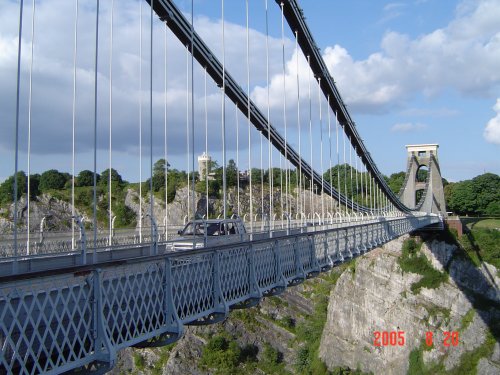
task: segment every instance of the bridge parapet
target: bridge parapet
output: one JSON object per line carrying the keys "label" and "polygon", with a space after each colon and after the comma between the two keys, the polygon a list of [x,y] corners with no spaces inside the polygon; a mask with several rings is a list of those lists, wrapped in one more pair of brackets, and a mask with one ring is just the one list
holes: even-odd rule
{"label": "bridge parapet", "polygon": [[420,215],[392,218],[381,217],[369,222],[346,226],[333,224],[324,230],[299,233],[213,248],[115,261],[89,266],[82,266],[0,278],[0,368],[9,373],[57,373],[80,368],[86,371],[113,367],[117,351],[128,346],[149,346],[160,345],[177,340],[181,336],[185,324],[207,324],[217,322],[228,314],[230,308],[252,306],[264,295],[281,293],[284,289],[335,265],[350,259],[403,234],[440,221],[438,215]]}

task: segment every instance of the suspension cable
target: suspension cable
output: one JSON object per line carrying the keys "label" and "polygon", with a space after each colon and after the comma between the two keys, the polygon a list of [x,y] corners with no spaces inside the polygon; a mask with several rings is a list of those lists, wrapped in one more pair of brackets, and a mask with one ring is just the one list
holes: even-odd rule
{"label": "suspension cable", "polygon": [[227,217],[227,193],[226,170],[226,142],[225,138],[226,134],[225,111],[225,91],[226,81],[225,58],[225,30],[224,7],[224,0],[221,0],[222,4],[222,52],[223,58],[222,66],[223,70],[222,95],[222,142],[223,176],[223,218],[226,219]]}
{"label": "suspension cable", "polygon": [[[96,250],[97,246],[97,124],[98,82],[98,53],[99,31],[99,0],[96,0],[96,23],[95,46],[95,55],[94,78],[94,150],[93,183],[93,252],[93,260],[95,264],[97,258],[97,254]],[[86,260],[85,258],[86,256],[84,251],[84,264]]]}
{"label": "suspension cable", "polygon": [[353,181],[353,176],[352,157],[352,147],[351,140],[350,136],[348,137],[349,143],[349,159],[350,179],[351,199],[351,211],[354,212],[354,200]]}
{"label": "suspension cable", "polygon": [[112,246],[113,235],[112,202],[112,129],[113,119],[112,115],[113,103],[113,89],[112,91],[113,73],[112,65],[113,63],[113,28],[114,6],[114,0],[111,0],[110,25],[110,41],[109,82],[109,164],[108,189],[109,219],[109,245]]}
{"label": "suspension cable", "polygon": [[[300,106],[300,95],[299,72],[299,63],[298,40],[298,33],[299,32],[295,31],[295,43],[296,65],[296,70],[297,92],[297,115],[298,137],[298,154],[301,155],[301,129]],[[299,158],[299,166],[298,173],[296,173],[297,183],[298,188],[297,197],[297,210],[301,216],[301,223],[302,221],[303,212],[302,199],[301,189],[302,181],[302,158]]]}
{"label": "suspension cable", "polygon": [[244,3],[246,4],[246,51],[247,85],[247,115],[248,137],[248,167],[249,171],[248,176],[249,180],[249,184],[250,208],[249,206],[250,214],[250,232],[253,233],[253,202],[252,179],[252,166],[251,162],[252,158],[251,145],[251,126],[250,119],[251,115],[250,100],[250,66],[249,59],[250,61],[249,50],[249,11],[248,0]]}
{"label": "suspension cable", "polygon": [[[267,120],[268,140],[272,139],[271,138],[270,113],[270,91],[269,68],[269,32],[268,9],[268,2],[269,1],[265,0],[265,17],[266,39],[266,75],[267,97]],[[273,213],[274,209],[273,205],[274,173],[272,165],[272,145],[270,140],[268,144],[268,148],[269,178],[269,219],[270,223],[269,228],[270,232],[274,225],[274,217]],[[263,174],[262,165],[260,173]],[[262,210],[262,216],[264,213]]]}
{"label": "suspension cable", "polygon": [[32,5],[32,14],[31,37],[31,55],[29,71],[29,91],[28,114],[28,135],[27,156],[28,154],[27,163],[27,193],[26,197],[27,203],[27,255],[30,255],[30,194],[31,192],[30,185],[31,177],[30,179],[31,169],[31,138],[32,116],[32,78],[34,59],[34,47],[35,25],[35,19],[36,7],[35,0],[33,0]]}
{"label": "suspension cable", "polygon": [[206,215],[205,219],[209,219],[209,184],[208,175],[210,167],[209,163],[208,154],[208,117],[207,94],[207,69],[205,66],[204,83],[204,89],[205,123],[205,158],[206,156],[205,163],[205,170],[206,204]]}
{"label": "suspension cable", "polygon": [[338,210],[340,214],[342,214],[341,205],[341,201],[340,196],[341,196],[340,175],[340,164],[339,143],[339,125],[337,111],[335,112],[336,122],[336,140],[337,160],[337,179],[338,199]]}
{"label": "suspension cable", "polygon": [[15,156],[13,193],[14,199],[14,212],[13,216],[14,226],[14,253],[15,259],[13,263],[13,273],[17,273],[17,265],[18,267],[17,258],[18,253],[17,234],[17,227],[18,217],[17,213],[18,201],[18,184],[17,179],[18,170],[19,126],[19,111],[20,89],[20,75],[21,55],[22,47],[21,43],[22,39],[23,4],[23,0],[21,0],[20,3],[19,30],[18,28],[18,49],[17,70],[16,93],[16,108],[15,131]]}
{"label": "suspension cable", "polygon": [[347,214],[349,206],[348,208],[347,196],[348,198],[347,187],[347,170],[346,151],[346,144],[345,139],[346,137],[345,130],[344,128],[342,133],[343,137],[343,156],[344,184],[344,190],[346,199],[345,204],[345,210],[346,214]]}
{"label": "suspension cable", "polygon": [[365,207],[365,202],[364,193],[365,187],[363,183],[364,167],[364,163],[361,159],[361,167],[360,165],[361,172],[360,176],[361,194],[361,205]]}
{"label": "suspension cable", "polygon": [[190,156],[191,152],[190,147],[190,134],[189,127],[190,129],[189,112],[189,94],[190,90],[189,83],[189,47],[190,46],[186,45],[186,105],[186,154],[187,190],[187,199],[186,216],[188,223],[190,219],[191,200],[190,177]]}
{"label": "suspension cable", "polygon": [[289,198],[289,190],[288,181],[289,177],[288,164],[288,154],[287,131],[287,125],[286,108],[287,104],[286,97],[286,73],[285,56],[284,21],[284,4],[285,3],[281,2],[281,31],[282,53],[283,87],[283,118],[284,126],[285,156],[285,196],[286,202],[285,206],[287,215],[290,215]]}
{"label": "suspension cable", "polygon": [[358,156],[356,150],[356,148],[354,148],[355,154],[355,173],[356,191],[355,189],[356,195],[356,201],[358,205],[361,205],[361,203],[359,200],[359,194],[358,175]]}
{"label": "suspension cable", "polygon": [[78,16],[79,0],[75,0],[75,17],[74,40],[73,63],[73,87],[72,110],[72,176],[71,189],[72,221],[71,219],[72,227],[72,250],[76,249],[75,248],[75,222],[74,218],[76,214],[75,205],[75,137],[76,115],[76,88],[77,66],[77,49],[78,27]]}
{"label": "suspension cable", "polygon": [[314,201],[313,180],[314,182],[313,175],[313,159],[312,136],[312,109],[311,86],[311,75],[310,56],[307,56],[308,64],[309,67],[308,72],[308,89],[309,111],[309,142],[310,154],[311,172],[310,179],[311,177],[310,186],[310,208],[311,218],[314,219]]}
{"label": "suspension cable", "polygon": [[142,244],[142,226],[143,222],[142,217],[143,216],[142,209],[142,28],[143,30],[142,21],[142,1],[139,2],[140,13],[139,32],[139,98],[139,239]]}
{"label": "suspension cable", "polygon": [[261,187],[261,221],[262,219],[261,226],[262,226],[264,222],[263,218],[264,216],[264,190],[263,185],[264,181],[263,174],[263,138],[265,137],[261,133],[259,138],[260,140],[260,167]]}
{"label": "suspension cable", "polygon": [[154,0],[151,0],[150,5],[150,78],[149,108],[150,122],[150,163],[149,167],[150,171],[149,189],[150,195],[150,229],[151,243],[150,254],[155,255],[157,248],[155,245],[155,241],[154,236],[155,232],[154,223],[154,205],[153,182],[153,16]]}
{"label": "suspension cable", "polygon": [[373,201],[372,184],[372,175],[371,177],[370,172],[368,172],[368,176],[370,180],[370,211],[373,216]]}
{"label": "suspension cable", "polygon": [[[330,186],[333,188],[332,169],[332,149],[331,128],[331,124],[330,103],[330,96],[328,93],[327,100],[327,106],[328,124],[328,128],[329,150],[329,176]],[[333,189],[331,189],[330,190],[330,205],[331,203],[330,212],[332,216],[333,214],[333,201],[334,203],[333,196]]]}
{"label": "suspension cable", "polygon": [[167,138],[167,49],[168,29],[167,20],[165,21],[164,36],[164,144],[165,176],[165,216],[164,220],[165,230],[165,241],[169,240],[168,239],[168,164],[167,153],[168,149]]}
{"label": "suspension cable", "polygon": [[318,91],[319,113],[319,119],[320,141],[320,159],[321,181],[321,206],[322,214],[321,221],[323,225],[325,212],[324,201],[324,196],[323,192],[324,186],[324,178],[323,155],[323,135],[322,112],[321,89],[321,78],[318,78]]}
{"label": "suspension cable", "polygon": [[191,185],[193,199],[192,202],[192,210],[193,220],[196,219],[196,207],[195,182],[195,119],[194,112],[195,108],[194,95],[194,0],[191,0],[191,69],[190,73],[191,83],[191,150],[192,156],[191,154],[192,183],[192,187]]}
{"label": "suspension cable", "polygon": [[236,132],[236,168],[237,190],[237,215],[240,216],[240,189],[239,168],[239,120],[238,111],[238,107],[235,103],[235,110]]}

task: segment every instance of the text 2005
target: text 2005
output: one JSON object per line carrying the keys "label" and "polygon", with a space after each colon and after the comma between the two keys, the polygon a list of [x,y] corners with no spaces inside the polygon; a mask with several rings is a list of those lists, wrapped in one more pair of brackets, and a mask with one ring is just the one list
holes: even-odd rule
{"label": "text 2005", "polygon": [[374,346],[405,346],[405,331],[374,331]]}

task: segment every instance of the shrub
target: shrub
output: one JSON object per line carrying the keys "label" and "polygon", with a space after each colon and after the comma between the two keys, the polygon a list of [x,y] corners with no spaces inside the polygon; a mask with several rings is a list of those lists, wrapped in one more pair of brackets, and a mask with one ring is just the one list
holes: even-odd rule
{"label": "shrub", "polygon": [[234,373],[240,361],[241,353],[241,349],[235,341],[228,341],[224,336],[213,336],[203,349],[200,364],[203,367],[217,370],[217,373],[225,374]]}
{"label": "shrub", "polygon": [[402,248],[402,253],[398,261],[399,264],[403,272],[414,273],[424,276],[419,281],[411,285],[411,291],[414,293],[418,293],[422,287],[433,289],[439,287],[440,284],[448,280],[448,274],[434,269],[428,259],[423,255],[419,253],[420,245],[418,245],[414,239],[411,238],[404,241]]}
{"label": "shrub", "polygon": [[54,169],[46,171],[41,174],[40,179],[39,189],[43,192],[53,189],[59,190],[64,188],[66,181],[65,175]]}

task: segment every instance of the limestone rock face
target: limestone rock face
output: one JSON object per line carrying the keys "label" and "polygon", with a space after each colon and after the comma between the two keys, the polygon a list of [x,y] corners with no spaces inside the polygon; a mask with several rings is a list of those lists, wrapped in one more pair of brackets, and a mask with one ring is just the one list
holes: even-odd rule
{"label": "limestone rock face", "polygon": [[[410,286],[423,276],[411,273],[402,273],[397,261],[403,241],[402,237],[357,259],[354,271],[343,273],[330,296],[327,320],[323,333],[320,348],[320,357],[331,370],[340,365],[377,374],[404,374],[408,371],[410,351],[420,347],[428,332],[433,332],[434,349],[423,352],[424,363],[441,361],[447,370],[457,367],[463,354],[482,345],[485,340],[488,325],[499,317],[499,310],[478,311],[466,329],[461,328],[463,316],[472,308],[473,299],[469,292],[478,293],[500,303],[495,285],[500,285],[496,270],[488,272],[476,268],[468,261],[453,258],[454,246],[439,242],[423,244],[421,251],[438,270],[449,266],[450,279],[435,289],[422,288],[419,293],[413,295]],[[405,343],[401,346],[374,346],[374,331],[383,332],[404,331]],[[491,359],[486,359],[478,365],[479,374],[499,373],[500,368],[493,355]],[[460,345],[446,347],[443,343],[445,331],[460,331]]]}

